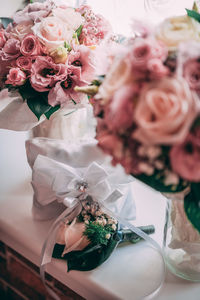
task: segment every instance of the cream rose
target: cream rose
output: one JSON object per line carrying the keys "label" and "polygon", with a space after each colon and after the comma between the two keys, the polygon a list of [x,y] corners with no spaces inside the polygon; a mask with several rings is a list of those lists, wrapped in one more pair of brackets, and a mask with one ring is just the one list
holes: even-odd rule
{"label": "cream rose", "polygon": [[84,23],[84,19],[79,12],[76,12],[75,9],[71,8],[72,7],[64,8],[58,7],[54,9],[52,13],[53,15],[54,16],[58,18],[63,22],[67,24],[68,27],[73,29],[75,31]]}
{"label": "cream rose", "polygon": [[53,17],[48,17],[44,19],[41,23],[36,23],[32,29],[36,36],[37,36],[47,49],[49,51],[51,51],[59,47],[59,46],[63,46],[65,41],[68,43],[71,41],[74,32],[73,29],[68,27],[66,23],[62,22],[61,20],[56,17],[51,16]]}
{"label": "cream rose", "polygon": [[99,94],[100,98],[104,99],[104,103],[105,103],[110,100],[114,93],[119,87],[129,83],[132,81],[132,68],[130,63],[128,59],[125,58],[120,60],[118,56],[114,61],[108,73],[107,74],[105,79],[99,89]]}
{"label": "cream rose", "polygon": [[183,78],[165,78],[161,80],[148,83],[143,87],[134,112],[134,118],[138,128],[133,132],[133,137],[144,144],[164,144],[168,145],[182,142],[186,137],[199,111],[199,100],[195,94],[191,92],[187,83]]}
{"label": "cream rose", "polygon": [[168,46],[170,50],[175,50],[181,42],[192,40],[200,41],[200,24],[192,18],[191,18],[186,15],[184,16],[180,16],[166,19],[165,21],[158,26],[158,29],[156,35],[158,39],[162,41]]}

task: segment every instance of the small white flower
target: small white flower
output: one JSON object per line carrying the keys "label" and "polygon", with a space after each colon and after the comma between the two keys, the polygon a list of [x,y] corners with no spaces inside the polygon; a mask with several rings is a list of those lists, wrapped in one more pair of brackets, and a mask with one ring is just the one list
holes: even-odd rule
{"label": "small white flower", "polygon": [[112,228],[114,231],[117,229],[117,226],[114,224],[113,223]]}
{"label": "small white flower", "polygon": [[108,239],[110,239],[111,235],[109,232],[108,234],[106,234],[105,238]]}
{"label": "small white flower", "polygon": [[89,224],[89,221],[87,220],[84,221],[85,224]]}
{"label": "small white flower", "polygon": [[147,157],[151,159],[152,160],[153,160],[159,156],[160,156],[162,151],[160,147],[156,146],[149,146],[148,148],[147,146],[146,153]]}
{"label": "small white flower", "polygon": [[171,185],[175,185],[179,184],[179,176],[176,174],[168,170],[165,172],[165,176],[164,183],[166,186]]}
{"label": "small white flower", "polygon": [[103,225],[103,220],[101,219],[97,219],[96,222],[97,224],[102,225]]}
{"label": "small white flower", "polygon": [[161,170],[164,168],[164,163],[162,161],[158,160],[157,159],[154,163],[154,167],[155,165],[156,169]]}
{"label": "small white flower", "polygon": [[90,216],[89,215],[85,215],[84,218],[84,220],[90,220]]}
{"label": "small white flower", "polygon": [[143,173],[149,176],[153,174],[154,172],[154,168],[150,165],[149,164],[144,162],[140,162],[138,165],[139,170]]}
{"label": "small white flower", "polygon": [[101,211],[97,210],[99,211],[96,211],[96,214],[95,212],[96,216],[101,216]]}
{"label": "small white flower", "polygon": [[107,221],[104,217],[103,221],[103,225],[104,227],[107,223]]}

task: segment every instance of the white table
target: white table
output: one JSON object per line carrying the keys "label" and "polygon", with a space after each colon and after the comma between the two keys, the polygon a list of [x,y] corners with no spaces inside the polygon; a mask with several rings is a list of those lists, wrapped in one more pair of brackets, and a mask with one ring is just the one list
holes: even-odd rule
{"label": "white table", "polygon": [[[0,237],[4,242],[34,263],[38,265],[41,248],[48,230],[50,222],[39,222],[33,221],[31,214],[32,194],[30,183],[31,174],[26,160],[24,144],[27,134],[23,133],[0,130]],[[137,245],[132,245],[117,249],[110,259],[97,269],[90,272],[81,272],[73,271],[66,274],[66,264],[62,261],[54,261],[49,265],[47,269],[49,273],[87,299],[132,299],[134,300],[141,299],[141,291],[147,291],[149,287],[153,287],[159,280],[159,256],[149,248],[145,242],[142,242]],[[165,202],[163,198],[160,194],[153,191],[136,181],[133,185],[138,215],[137,224],[149,224],[154,223],[156,227],[156,232],[153,237],[161,244],[165,209]],[[161,300],[200,300],[200,285],[192,283],[179,279],[167,272],[164,284],[160,292],[155,298]],[[1,10],[1,16],[11,15],[20,5],[21,0],[7,0]],[[143,6],[142,1],[138,2],[126,0],[125,2],[130,6],[138,8],[132,13],[139,17],[138,11],[143,15]],[[107,1],[101,0],[101,8],[99,4],[100,1],[91,0],[90,2],[97,8],[103,10],[108,3]],[[111,18],[108,9],[106,13]],[[123,281],[126,276],[126,282]]]}

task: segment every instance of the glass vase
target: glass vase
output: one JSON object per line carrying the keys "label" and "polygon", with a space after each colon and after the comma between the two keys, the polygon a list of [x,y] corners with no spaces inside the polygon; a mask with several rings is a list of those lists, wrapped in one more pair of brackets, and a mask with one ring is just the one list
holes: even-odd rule
{"label": "glass vase", "polygon": [[184,209],[184,204],[183,200],[172,200],[168,199],[167,201],[166,218],[164,232],[164,242],[163,247],[165,260],[168,268],[173,273],[179,277],[192,281],[200,282],[200,235],[198,231],[194,228],[187,218]]}

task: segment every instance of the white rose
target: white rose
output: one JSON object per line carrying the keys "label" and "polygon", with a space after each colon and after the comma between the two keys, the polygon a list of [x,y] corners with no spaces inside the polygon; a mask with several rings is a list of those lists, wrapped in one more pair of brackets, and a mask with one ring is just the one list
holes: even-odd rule
{"label": "white rose", "polygon": [[84,23],[84,19],[81,15],[81,14],[77,12],[72,8],[71,7],[65,8],[61,8],[57,7],[59,8],[55,8],[52,13],[53,15],[54,16],[58,18],[63,22],[67,24],[68,27],[75,31]]}
{"label": "white rose", "polygon": [[170,50],[175,50],[180,43],[186,41],[193,40],[200,41],[200,24],[192,18],[191,18],[186,15],[184,16],[180,16],[166,19],[166,20],[159,25],[156,35],[158,39],[162,41],[168,46]]}
{"label": "white rose", "polygon": [[59,46],[63,46],[65,41],[69,44],[72,39],[72,37],[74,32],[72,28],[68,27],[68,25],[60,20],[59,18],[53,16],[43,19],[41,23],[36,23],[32,28],[32,29],[34,33],[40,40],[42,44],[46,47],[48,51],[51,51],[59,47]]}

